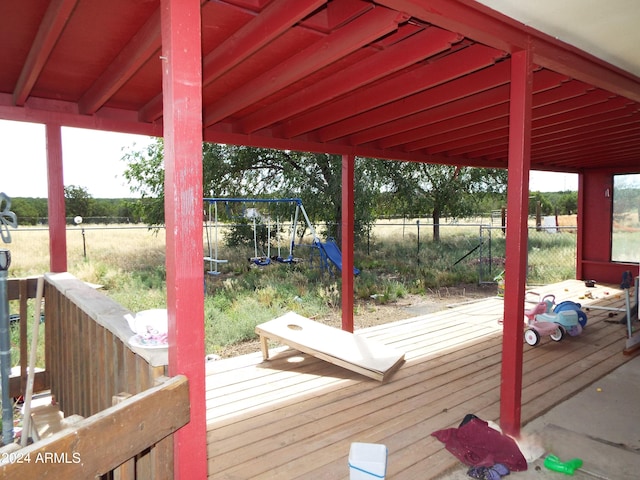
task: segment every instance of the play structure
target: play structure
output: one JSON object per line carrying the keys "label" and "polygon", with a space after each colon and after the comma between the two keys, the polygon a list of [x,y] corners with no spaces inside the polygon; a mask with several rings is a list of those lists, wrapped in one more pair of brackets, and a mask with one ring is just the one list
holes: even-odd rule
{"label": "play structure", "polygon": [[525,316],[527,320],[526,328],[524,334],[524,339],[529,345],[534,346],[538,344],[543,336],[549,335],[552,340],[558,342],[562,340],[567,333],[571,336],[576,336],[581,334],[587,322],[587,316],[581,309],[581,305],[571,301],[565,301],[555,306],[555,295],[547,295],[540,300],[532,309],[525,310]]}
{"label": "play structure", "polygon": [[[228,260],[220,259],[218,250],[219,240],[218,231],[219,227],[218,204],[224,204],[227,208],[229,204],[256,205],[265,204],[269,206],[273,204],[287,204],[295,207],[291,220],[290,235],[288,243],[289,251],[287,256],[281,256],[280,241],[277,242],[278,255],[271,255],[271,242],[272,228],[275,224],[275,231],[279,233],[281,224],[278,217],[274,222],[270,215],[261,215],[255,207],[249,209],[243,208],[242,219],[251,219],[253,230],[254,256],[249,259],[253,264],[261,267],[269,265],[274,261],[280,263],[295,263],[299,260],[294,255],[294,249],[298,246],[311,247],[310,260],[312,265],[314,256],[318,256],[320,269],[331,273],[335,269],[342,272],[342,254],[336,243],[331,239],[321,242],[300,198],[277,198],[273,199],[257,198],[203,198],[204,202],[208,205],[208,215],[205,211],[206,221],[205,229],[207,240],[207,249],[208,255],[203,258],[209,265],[209,274],[219,275],[218,264],[228,263]],[[296,234],[301,216],[310,232],[313,241],[308,245],[296,244]],[[267,229],[267,252],[258,252],[258,220],[265,221]],[[358,275],[361,271],[354,267],[354,274]]]}

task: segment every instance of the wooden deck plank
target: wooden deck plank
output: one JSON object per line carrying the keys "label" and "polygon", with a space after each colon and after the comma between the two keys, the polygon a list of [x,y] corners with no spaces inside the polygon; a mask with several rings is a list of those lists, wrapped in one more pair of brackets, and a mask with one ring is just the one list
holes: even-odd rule
{"label": "wooden deck plank", "polygon": [[[383,443],[389,447],[388,477],[396,479],[437,478],[460,464],[431,434],[435,430],[457,425],[466,413],[474,413],[488,420],[498,420],[501,359],[501,335],[502,299],[492,298],[484,302],[470,303],[434,314],[361,330],[361,334],[407,352],[407,360],[388,383],[380,383],[289,349],[282,349],[266,366],[259,355],[222,362],[207,369],[207,398],[209,479],[253,478],[348,479],[347,460],[350,443],[356,441]],[[630,358],[622,354],[626,331],[624,325],[606,323],[607,312],[592,310],[584,334],[555,343],[547,338],[534,348],[524,344],[523,371],[523,424],[589,385]],[[588,290],[582,282],[573,281],[540,288],[543,293],[555,292],[557,302],[568,298],[587,305],[593,301],[610,304],[624,302],[613,287],[602,286],[592,289],[595,299],[577,299]],[[303,359],[297,364],[291,359]]]}

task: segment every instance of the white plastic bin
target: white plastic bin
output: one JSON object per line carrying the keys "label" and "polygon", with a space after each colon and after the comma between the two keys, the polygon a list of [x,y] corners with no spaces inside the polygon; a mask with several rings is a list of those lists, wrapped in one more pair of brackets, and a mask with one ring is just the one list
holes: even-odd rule
{"label": "white plastic bin", "polygon": [[363,443],[355,442],[351,444],[349,456],[349,460],[350,480],[366,480],[385,479],[386,473],[388,451],[386,446],[382,444]]}

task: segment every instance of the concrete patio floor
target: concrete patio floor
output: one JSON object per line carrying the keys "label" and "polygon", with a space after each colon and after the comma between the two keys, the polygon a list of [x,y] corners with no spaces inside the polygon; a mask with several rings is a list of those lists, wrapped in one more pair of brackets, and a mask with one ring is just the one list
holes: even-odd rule
{"label": "concrete patio floor", "polygon": [[[515,480],[540,479],[587,479],[632,480],[640,478],[640,354],[634,358],[522,428],[523,436],[537,440],[546,453],[530,465],[526,472],[512,472],[507,478]],[[549,470],[544,465],[545,456],[551,453],[565,461],[577,457],[584,461],[583,466],[571,476]],[[467,475],[468,468],[460,462],[460,468],[446,476],[443,480],[460,480],[472,478]]]}

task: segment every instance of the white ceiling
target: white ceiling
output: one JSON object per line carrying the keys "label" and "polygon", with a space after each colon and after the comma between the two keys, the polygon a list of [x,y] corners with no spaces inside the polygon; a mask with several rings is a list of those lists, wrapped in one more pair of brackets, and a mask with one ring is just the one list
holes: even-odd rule
{"label": "white ceiling", "polygon": [[477,1],[522,23],[561,40],[640,77],[640,0],[478,0]]}

